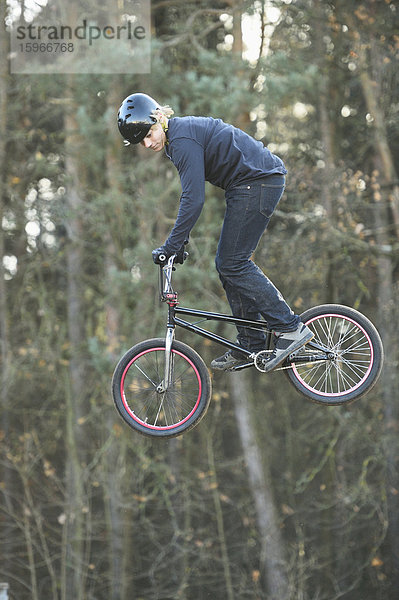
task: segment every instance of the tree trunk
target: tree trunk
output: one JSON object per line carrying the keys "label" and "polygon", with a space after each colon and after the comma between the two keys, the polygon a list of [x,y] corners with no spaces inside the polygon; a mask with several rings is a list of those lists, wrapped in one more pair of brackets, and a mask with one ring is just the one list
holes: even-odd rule
{"label": "tree trunk", "polygon": [[[243,46],[242,19],[242,7],[239,0],[232,0],[233,18],[233,48],[232,46],[233,53],[237,61],[237,68],[241,78],[242,84],[244,87],[248,84],[250,77],[248,76],[248,72],[243,70],[242,56],[244,47]],[[250,123],[248,107],[242,104],[239,108],[239,113],[234,124],[245,131]]]}
{"label": "tree trunk", "polygon": [[[225,586],[224,597],[228,600],[235,600],[234,592],[226,537],[223,516],[222,504],[220,498],[220,493],[214,449],[214,442],[217,438],[215,427],[211,425],[206,435],[207,445],[208,464],[211,480],[211,486],[216,522],[218,537],[223,567]],[[215,407],[215,411],[220,411],[220,403]],[[218,421],[215,418],[215,423]]]}
{"label": "tree trunk", "polygon": [[249,480],[255,504],[261,549],[261,564],[265,577],[265,587],[267,595],[270,599],[287,600],[289,596],[289,588],[286,570],[284,544],[279,524],[279,520],[272,493],[272,484],[269,465],[265,464],[267,453],[261,452],[256,440],[256,429],[251,416],[249,395],[250,391],[246,374],[242,372],[232,375],[229,381],[230,385],[230,393],[234,403],[234,407],[237,424],[247,468]]}
{"label": "tree trunk", "polygon": [[240,4],[237,0],[233,0],[232,4],[233,14],[233,48],[233,52],[237,54],[238,58],[241,59],[242,57],[243,47],[242,26],[241,22],[242,18],[242,10]]}
{"label": "tree trunk", "polygon": [[[368,71],[368,65],[364,45],[360,44],[357,49],[361,71],[360,76],[360,80],[368,112],[373,117],[373,130],[376,152],[380,166],[385,189],[391,190],[388,194],[388,199],[392,215],[396,237],[399,241],[399,192],[398,179],[392,154],[388,143],[388,139],[383,112],[381,108],[379,100],[382,96],[382,91],[377,77],[372,79]],[[371,56],[377,72],[379,68],[379,61],[373,41],[371,41],[370,48]]]}
{"label": "tree trunk", "polygon": [[86,389],[84,375],[84,347],[85,339],[83,294],[82,283],[84,279],[82,251],[83,229],[82,219],[83,211],[83,201],[81,195],[79,156],[82,146],[79,139],[74,100],[75,91],[72,77],[65,95],[72,100],[65,121],[66,138],[65,149],[65,169],[67,180],[67,195],[68,219],[66,224],[69,238],[66,251],[67,291],[67,317],[70,352],[69,371],[69,378],[66,391],[66,490],[65,509],[66,521],[65,525],[64,572],[63,600],[75,599],[81,600],[85,599],[84,580],[85,573],[84,564],[84,535],[85,509],[84,478],[85,449],[84,421]]}
{"label": "tree trunk", "polygon": [[[335,175],[335,164],[333,146],[332,126],[328,108],[331,101],[330,76],[327,73],[323,37],[325,33],[325,17],[320,0],[314,0],[314,15],[315,19],[314,26],[315,43],[317,62],[319,70],[318,85],[318,104],[320,135],[324,157],[324,167],[320,169],[321,183],[321,199],[325,212],[325,217],[327,225],[326,231],[327,237],[334,236],[334,201],[333,194]],[[334,262],[335,253],[329,250],[330,245],[327,238],[327,243],[323,244],[327,248],[325,260],[326,268],[324,302],[336,302],[336,282]]]}
{"label": "tree trunk", "polygon": [[[126,475],[126,444],[116,435],[114,427],[116,414],[112,406],[105,414],[106,422],[106,435],[113,440],[104,458],[104,498],[107,517],[109,564],[110,568],[109,581],[109,600],[119,600],[131,598],[133,593],[132,587],[127,585],[125,570],[129,563],[124,558],[126,547],[126,538],[131,529],[126,527],[123,510],[124,501],[123,492],[125,487],[124,482]],[[114,277],[117,268],[115,256],[117,251],[110,230],[106,234],[105,276],[107,295],[105,301],[107,348],[108,355],[112,362],[116,363],[118,356],[120,328],[120,320],[118,291],[115,285]],[[109,140],[106,153],[106,164],[108,187],[111,194],[120,188],[118,175],[120,170],[121,159],[119,150],[122,146],[121,139],[116,127],[116,111],[120,101],[119,80],[116,76],[108,98],[108,130]]]}
{"label": "tree trunk", "polygon": [[[399,190],[393,157],[388,142],[383,113],[379,101],[382,96],[378,73],[381,62],[372,39],[370,45],[371,64],[374,68],[375,77],[370,77],[364,46],[360,44],[357,49],[361,71],[360,79],[368,111],[373,118],[373,129],[376,153],[375,162],[377,169],[373,172],[372,187],[376,209],[376,226],[378,247],[381,253],[378,259],[378,321],[383,341],[385,356],[385,364],[382,375],[380,388],[383,394],[386,432],[387,490],[388,514],[389,523],[388,530],[388,539],[392,564],[392,579],[393,589],[399,589],[399,506],[398,451],[397,434],[399,427],[399,413],[396,402],[398,383],[397,367],[398,361],[398,316],[396,306],[398,283],[396,279],[392,251],[392,242],[399,237]],[[387,207],[388,205],[394,225],[394,240],[390,235],[392,224]]]}
{"label": "tree trunk", "polygon": [[[7,135],[7,113],[9,80],[8,71],[8,36],[5,29],[6,7],[6,1],[1,1],[0,6],[0,355],[1,361],[0,384],[0,428],[5,446],[10,438],[9,433],[9,400],[10,356],[7,305],[7,293],[3,260],[5,249],[4,231],[2,225],[2,221],[4,213],[4,203],[6,191],[6,179],[5,166]],[[13,543],[12,526],[10,515],[13,515],[12,502],[12,472],[5,457],[1,460],[0,479],[2,483],[1,490],[7,515],[2,518],[2,542],[0,546],[4,571],[11,572],[10,558],[12,554],[11,548]]]}
{"label": "tree trunk", "polygon": [[[378,323],[384,346],[385,362],[381,377],[380,387],[383,399],[386,432],[385,437],[386,471],[387,502],[388,508],[388,522],[387,541],[389,545],[392,565],[392,582],[394,589],[399,589],[399,516],[398,443],[397,438],[399,427],[399,414],[397,406],[397,391],[398,387],[397,366],[398,362],[397,333],[398,313],[395,300],[397,296],[393,279],[393,266],[391,256],[380,255],[377,262],[378,278]],[[378,242],[380,247],[387,246],[386,232],[389,228],[389,222],[385,202],[377,201],[376,206],[376,226],[378,233]]]}

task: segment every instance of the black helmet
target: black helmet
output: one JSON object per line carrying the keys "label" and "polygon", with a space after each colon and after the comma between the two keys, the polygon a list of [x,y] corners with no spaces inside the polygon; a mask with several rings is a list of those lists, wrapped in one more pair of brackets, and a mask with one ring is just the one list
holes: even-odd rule
{"label": "black helmet", "polygon": [[121,134],[129,143],[136,144],[142,141],[147,134],[149,130],[157,121],[152,112],[160,106],[154,99],[147,95],[142,93],[135,93],[125,98],[120,107],[118,113],[118,127]]}

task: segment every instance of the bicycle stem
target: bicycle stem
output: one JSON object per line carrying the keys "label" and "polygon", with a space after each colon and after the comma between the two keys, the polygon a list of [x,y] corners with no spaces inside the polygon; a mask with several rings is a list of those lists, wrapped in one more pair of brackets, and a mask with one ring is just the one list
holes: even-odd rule
{"label": "bicycle stem", "polygon": [[171,291],[172,291],[171,280],[172,282],[172,274],[174,261],[176,257],[175,253],[174,255],[173,255],[169,258],[167,263],[166,265],[162,267],[162,270],[165,275],[165,279],[163,293],[165,294]]}

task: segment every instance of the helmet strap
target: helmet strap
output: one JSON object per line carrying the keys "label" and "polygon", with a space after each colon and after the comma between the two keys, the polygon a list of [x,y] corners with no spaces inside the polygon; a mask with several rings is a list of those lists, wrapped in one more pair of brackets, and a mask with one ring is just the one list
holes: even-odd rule
{"label": "helmet strap", "polygon": [[165,119],[160,123],[163,130],[166,136],[166,144],[169,144],[167,135],[168,129],[168,119],[165,118]]}

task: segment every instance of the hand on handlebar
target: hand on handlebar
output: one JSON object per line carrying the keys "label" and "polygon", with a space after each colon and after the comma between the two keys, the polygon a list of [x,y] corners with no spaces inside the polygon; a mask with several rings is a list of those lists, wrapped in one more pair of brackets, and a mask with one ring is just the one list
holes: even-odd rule
{"label": "hand on handlebar", "polygon": [[183,264],[189,254],[185,249],[186,244],[188,244],[188,240],[186,240],[176,254],[175,264],[176,263]]}
{"label": "hand on handlebar", "polygon": [[154,264],[164,265],[171,256],[175,255],[176,257],[174,262],[177,263],[182,264],[187,257],[189,253],[185,251],[185,245],[189,242],[185,242],[177,252],[169,252],[162,246],[152,251],[152,256]]}
{"label": "hand on handlebar", "polygon": [[163,246],[153,250],[152,253],[153,262],[156,264],[163,265],[167,261],[168,257],[168,255]]}

